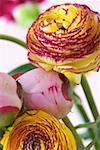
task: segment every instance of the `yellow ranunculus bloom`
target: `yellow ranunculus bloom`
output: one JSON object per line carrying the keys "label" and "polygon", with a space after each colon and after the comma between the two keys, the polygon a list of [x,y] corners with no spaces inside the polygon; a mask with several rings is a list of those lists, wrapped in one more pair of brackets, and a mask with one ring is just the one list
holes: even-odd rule
{"label": "yellow ranunculus bloom", "polygon": [[76,145],[75,140],[70,130],[64,125],[60,123],[57,119],[50,115],[42,111],[32,110],[34,111],[28,111],[18,118],[13,125],[13,127],[5,133],[3,139],[2,137],[1,143],[3,146],[3,150],[37,150],[76,150]]}
{"label": "yellow ranunculus bloom", "polygon": [[34,64],[43,68],[47,71],[52,69],[56,71],[60,72],[66,75],[71,81],[79,83],[80,77],[82,73],[84,73],[97,69],[100,65],[100,15],[97,13],[93,11],[88,7],[84,5],[74,4],[63,4],[61,5],[53,6],[38,17],[38,19],[33,23],[28,32],[27,37],[27,45],[29,53],[28,52],[28,57],[30,61]]}

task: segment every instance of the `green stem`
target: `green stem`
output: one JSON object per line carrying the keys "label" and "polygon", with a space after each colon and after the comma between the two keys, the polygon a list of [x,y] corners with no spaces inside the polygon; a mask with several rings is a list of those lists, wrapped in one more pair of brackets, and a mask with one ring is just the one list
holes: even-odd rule
{"label": "green stem", "polygon": [[[84,108],[81,102],[81,100],[79,96],[74,92],[73,95],[73,100],[75,104],[75,105],[77,108],[79,112],[79,113],[83,119],[85,123],[89,123],[90,121],[89,117],[88,116],[85,109]],[[90,135],[92,139],[94,138],[94,134],[91,128],[88,129]]]}
{"label": "green stem", "polygon": [[75,105],[77,108],[79,112],[79,113],[82,117],[85,122],[90,122],[90,120],[81,102],[81,100],[79,96],[74,92],[73,95],[73,100],[75,104]]}
{"label": "green stem", "polygon": [[93,147],[94,143],[94,141],[90,142],[92,143],[89,143],[85,149],[88,150],[89,150]]}
{"label": "green stem", "polygon": [[91,123],[80,124],[75,127],[75,129],[84,128],[93,128],[93,127],[95,124],[95,122]]}
{"label": "green stem", "polygon": [[74,126],[72,124],[67,116],[62,119],[64,123],[67,127],[69,127],[73,134],[76,140],[77,148],[77,150],[84,150],[84,146],[80,137],[76,131]]}
{"label": "green stem", "polygon": [[81,84],[82,87],[84,92],[87,99],[87,101],[89,105],[90,109],[95,120],[98,118],[99,114],[97,109],[96,106],[92,93],[87,80],[85,76],[86,75],[82,75]]}
{"label": "green stem", "polygon": [[12,75],[20,72],[24,73],[29,71],[37,67],[35,67],[35,66],[29,63],[22,65],[14,69],[7,73],[10,75]]}
{"label": "green stem", "polygon": [[12,36],[1,34],[0,33],[0,38],[1,40],[5,40],[10,41],[16,43],[21,46],[25,48],[26,49],[27,48],[25,42],[24,42],[21,40]]}
{"label": "green stem", "polygon": [[[99,115],[95,102],[90,88],[87,80],[85,76],[86,75],[82,75],[81,84],[82,87],[84,92],[87,99],[87,101],[89,105],[91,111],[94,118],[95,121],[99,116]],[[99,150],[100,147],[98,146],[100,145],[98,139],[95,143],[95,146],[96,150]]]}

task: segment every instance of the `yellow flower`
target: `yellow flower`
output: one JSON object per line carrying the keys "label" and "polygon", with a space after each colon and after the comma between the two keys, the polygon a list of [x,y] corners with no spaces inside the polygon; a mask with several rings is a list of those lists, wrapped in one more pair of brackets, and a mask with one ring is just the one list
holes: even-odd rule
{"label": "yellow flower", "polygon": [[37,20],[33,23],[28,32],[27,37],[28,57],[30,61],[34,64],[43,68],[47,71],[52,69],[56,71],[60,72],[66,75],[70,80],[74,82],[74,80],[79,83],[79,78],[83,72],[84,73],[89,72],[89,71],[97,69],[100,65],[100,15],[97,13],[93,11],[88,7],[84,5],[74,4],[61,4],[63,5],[54,6],[49,9],[39,16]]}
{"label": "yellow flower", "polygon": [[5,134],[1,141],[1,143],[3,146],[3,150],[27,150],[31,149],[44,150],[76,150],[76,145],[75,140],[70,130],[64,125],[60,123],[57,119],[50,115],[42,111],[32,110],[34,111],[28,111],[18,118],[13,125],[12,129],[6,133]]}

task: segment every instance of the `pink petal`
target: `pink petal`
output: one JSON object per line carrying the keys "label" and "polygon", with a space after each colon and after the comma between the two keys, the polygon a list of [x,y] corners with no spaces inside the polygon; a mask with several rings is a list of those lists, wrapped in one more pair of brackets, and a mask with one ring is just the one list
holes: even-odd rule
{"label": "pink petal", "polygon": [[17,86],[16,82],[12,77],[5,73],[0,73],[0,108],[8,106],[18,107],[18,109],[20,109],[22,105],[22,103],[17,94]]}
{"label": "pink petal", "polygon": [[69,84],[66,82],[65,82],[60,78],[58,73],[54,71],[46,72],[40,68],[36,68],[36,69],[30,71],[24,74],[18,78],[18,81],[21,83],[24,90],[25,96],[24,94],[25,102],[25,106],[30,109],[40,109],[45,111],[51,114],[52,114],[58,118],[60,118],[70,111],[70,110],[72,106],[72,102],[71,97],[69,94],[68,87],[69,89]]}

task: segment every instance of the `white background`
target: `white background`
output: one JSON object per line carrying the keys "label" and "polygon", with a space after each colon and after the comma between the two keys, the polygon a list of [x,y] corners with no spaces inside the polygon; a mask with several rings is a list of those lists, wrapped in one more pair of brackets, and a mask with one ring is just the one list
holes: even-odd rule
{"label": "white background", "polygon": [[[20,65],[28,62],[27,57],[27,50],[17,45],[10,42],[4,41],[5,40],[0,40],[0,72],[7,72],[16,67]],[[5,34],[12,35],[21,39],[25,41],[26,39],[26,35],[27,31],[26,31],[21,27],[13,23],[8,22],[6,21],[2,18],[1,20],[0,18],[0,35],[1,33]],[[96,11],[100,12],[100,0],[48,0],[48,2],[42,3],[40,7],[41,11],[42,12],[51,6],[51,5],[61,3],[67,2],[71,2],[76,3],[74,2],[85,4],[89,6],[89,7],[95,11]],[[92,73],[87,77],[89,82],[90,83],[94,98],[95,98],[96,104],[98,108],[98,109],[100,113],[100,72],[98,73],[94,72],[96,73]],[[77,93],[78,92],[82,99],[82,102],[88,113],[92,121],[92,116],[89,110],[84,94],[81,88],[81,86],[78,86],[76,89]],[[69,115],[72,121],[75,125],[81,123],[79,122],[83,122],[82,121],[77,114],[76,110],[74,108],[71,113]]]}

